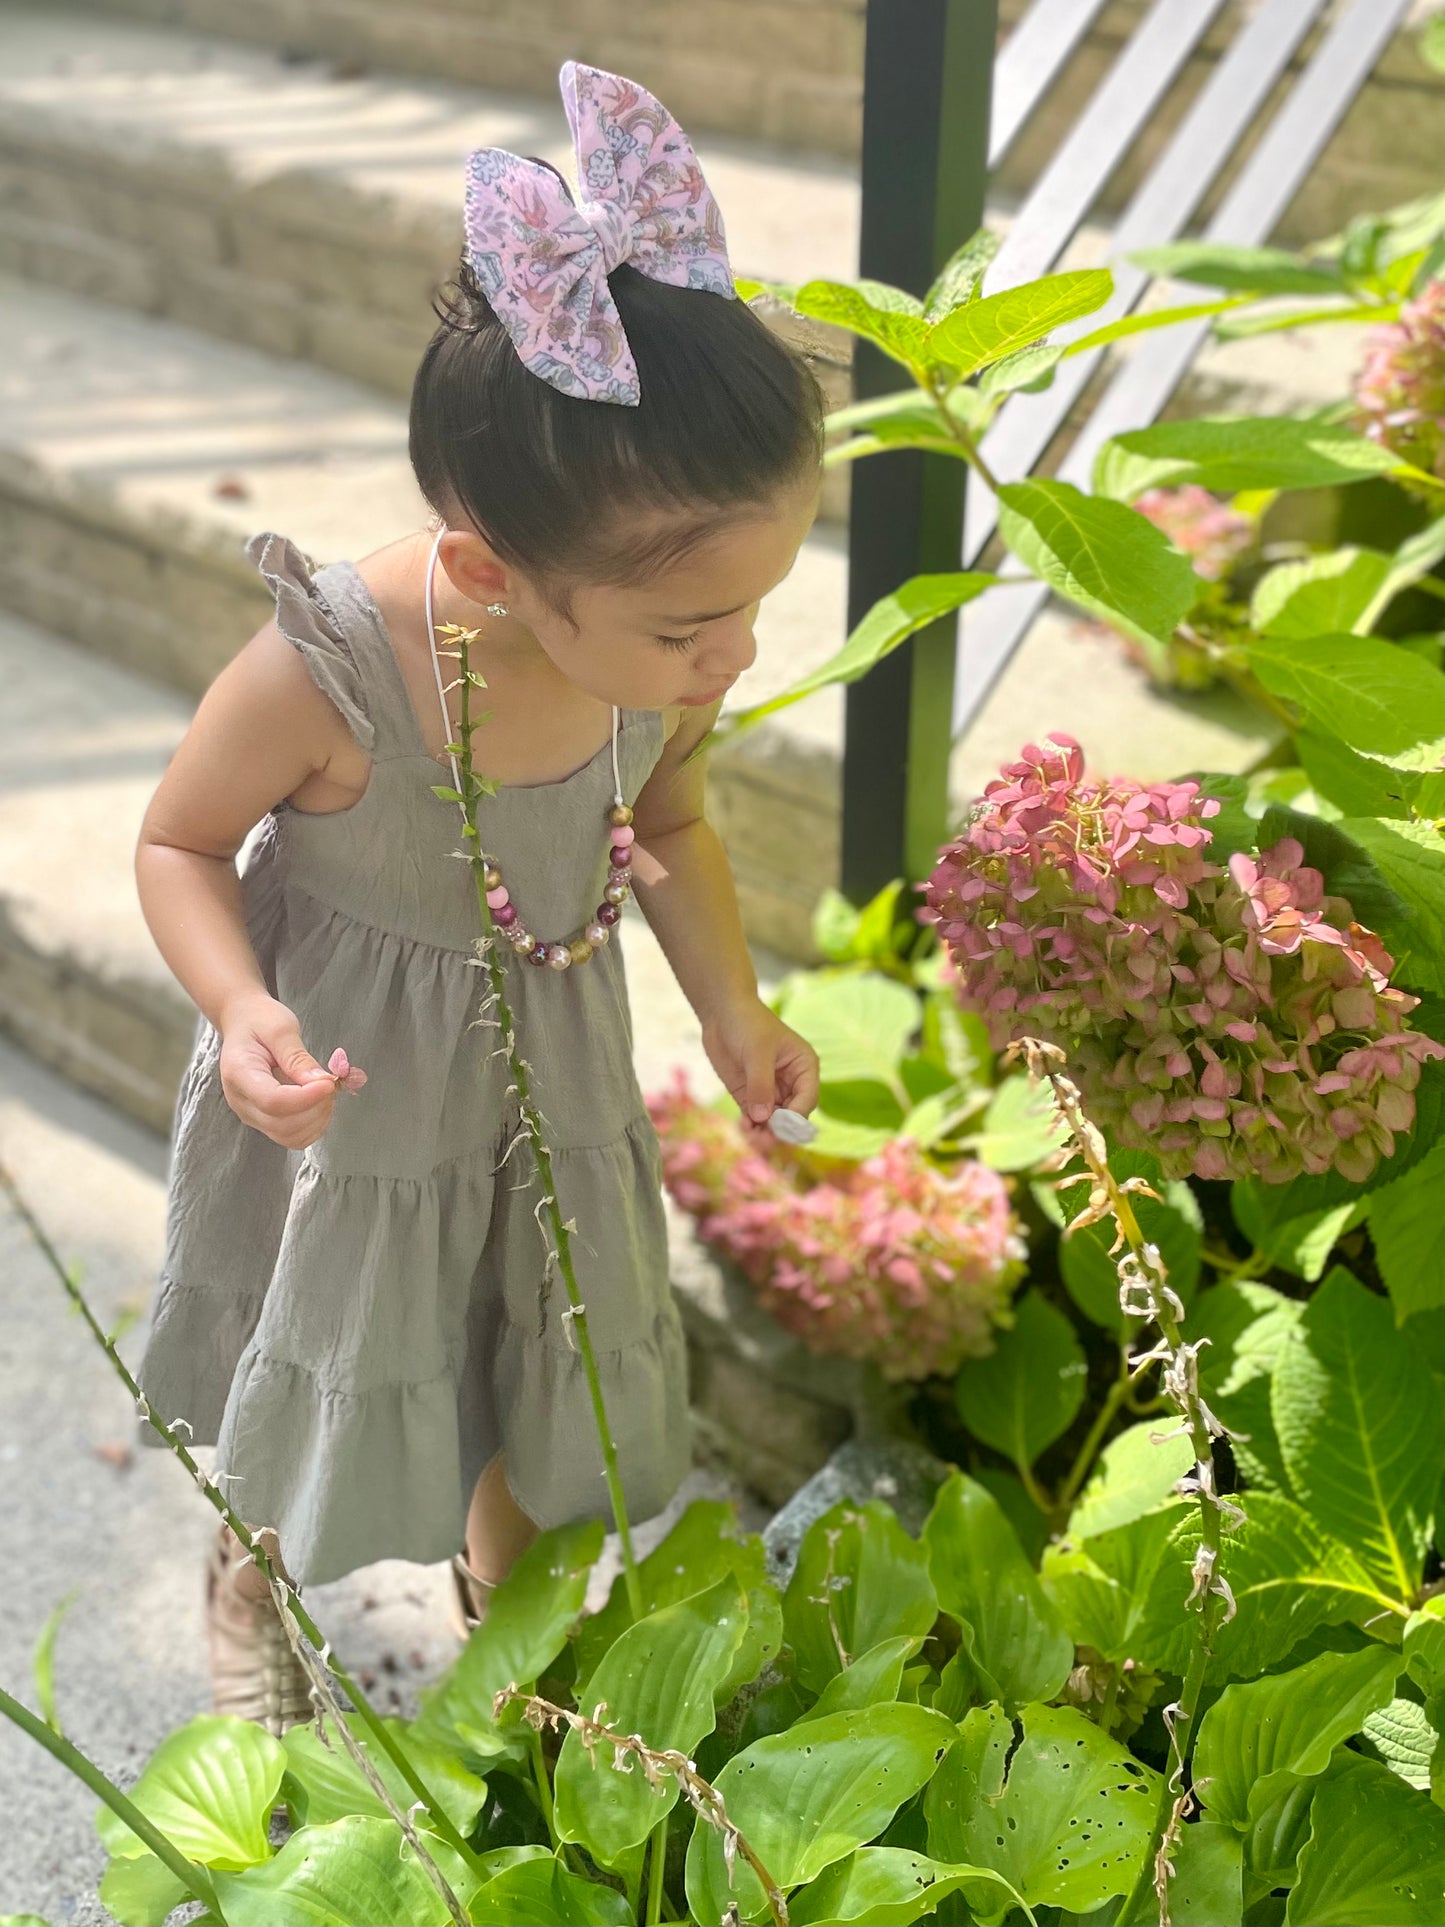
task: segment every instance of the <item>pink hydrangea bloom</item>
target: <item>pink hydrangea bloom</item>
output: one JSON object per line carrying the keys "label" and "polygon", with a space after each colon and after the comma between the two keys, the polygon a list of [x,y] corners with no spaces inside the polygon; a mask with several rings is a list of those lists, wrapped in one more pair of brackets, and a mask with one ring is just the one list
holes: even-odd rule
{"label": "pink hydrangea bloom", "polygon": [[1300,843],[1288,837],[1257,857],[1236,856],[1226,868],[1208,860],[1216,804],[1192,784],[1088,780],[1077,742],[1057,734],[1004,769],[959,839],[945,850],[927,887],[927,903],[956,971],[960,998],[983,1016],[997,1045],[1034,1033],[1067,1049],[1095,1120],[1121,1147],[1152,1151],[1168,1176],[1289,1178],[1332,1169],[1358,1182],[1412,1125],[1420,1065],[1445,1049],[1404,1026],[1418,999],[1388,985],[1393,959],[1304,861]]}
{"label": "pink hydrangea bloom", "polygon": [[665,1181],[675,1201],[698,1219],[701,1236],[741,1267],[774,1317],[817,1353],[875,1361],[889,1380],[953,1373],[964,1358],[990,1352],[994,1325],[1004,1319],[1025,1253],[1003,1178],[971,1159],[944,1169],[930,1163],[912,1142],[900,1138],[860,1165],[821,1167],[803,1151],[745,1137],[735,1121],[696,1103],[680,1073],[671,1089],[648,1100],[661,1143]]}
{"label": "pink hydrangea bloom", "polygon": [[358,1066],[351,1064],[343,1047],[336,1047],[327,1063],[328,1072],[337,1079],[338,1087],[354,1093],[359,1091],[368,1081],[366,1072]]}
{"label": "pink hydrangea bloom", "polygon": [[1372,330],[1366,338],[1364,359],[1354,387],[1360,430],[1423,470],[1445,480],[1445,278],[1429,280],[1418,296],[1402,304],[1397,321]]}
{"label": "pink hydrangea bloom", "polygon": [[1253,519],[1230,506],[1199,485],[1147,490],[1133,505],[1167,536],[1174,546],[1189,557],[1197,574],[1209,581],[1218,581],[1228,574],[1234,562],[1252,546],[1256,535]]}

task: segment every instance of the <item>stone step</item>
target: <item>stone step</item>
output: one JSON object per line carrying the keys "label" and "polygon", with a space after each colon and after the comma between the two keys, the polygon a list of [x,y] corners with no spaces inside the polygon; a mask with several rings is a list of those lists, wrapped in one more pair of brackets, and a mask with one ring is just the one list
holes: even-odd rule
{"label": "stone step", "polygon": [[[184,694],[197,695],[270,611],[264,588],[241,552],[247,534],[271,526],[289,534],[318,561],[361,556],[420,523],[424,512],[406,461],[403,409],[344,378],[129,312],[0,276],[0,606]],[[974,795],[997,762],[1030,736],[1059,725],[1075,729],[1100,763],[1155,777],[1189,767],[1240,768],[1265,747],[1259,717],[1222,692],[1183,704],[1149,691],[1111,643],[1052,613],[1039,622],[954,761],[955,795]],[[812,904],[837,874],[842,695],[828,689],[715,756],[712,809],[734,860],[750,935],[789,956],[807,954]],[[840,529],[820,523],[758,618],[759,661],[736,691],[739,704],[765,699],[810,670],[837,647],[846,627],[846,545]]]}

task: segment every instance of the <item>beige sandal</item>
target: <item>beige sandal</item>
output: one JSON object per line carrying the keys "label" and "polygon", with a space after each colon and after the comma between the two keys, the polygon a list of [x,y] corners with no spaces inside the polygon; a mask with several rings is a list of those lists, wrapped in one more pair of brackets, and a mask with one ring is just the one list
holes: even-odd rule
{"label": "beige sandal", "polygon": [[482,1622],[492,1595],[496,1589],[496,1582],[484,1579],[469,1567],[464,1552],[453,1556],[450,1567],[453,1586],[451,1622],[458,1637],[465,1641]]}
{"label": "beige sandal", "polygon": [[236,1583],[241,1570],[255,1571],[245,1550],[228,1528],[224,1526],[211,1554],[207,1572],[206,1617],[214,1711],[247,1719],[276,1735],[313,1717],[308,1678],[290,1643],[277,1608],[270,1597],[250,1598]]}

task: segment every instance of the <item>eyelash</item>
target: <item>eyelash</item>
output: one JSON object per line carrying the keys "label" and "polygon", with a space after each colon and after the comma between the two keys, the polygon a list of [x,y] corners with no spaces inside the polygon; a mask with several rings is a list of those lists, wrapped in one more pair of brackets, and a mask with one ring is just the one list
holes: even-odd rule
{"label": "eyelash", "polygon": [[673,649],[685,649],[695,644],[700,637],[700,629],[687,636],[683,637],[659,636],[655,639],[666,647]]}

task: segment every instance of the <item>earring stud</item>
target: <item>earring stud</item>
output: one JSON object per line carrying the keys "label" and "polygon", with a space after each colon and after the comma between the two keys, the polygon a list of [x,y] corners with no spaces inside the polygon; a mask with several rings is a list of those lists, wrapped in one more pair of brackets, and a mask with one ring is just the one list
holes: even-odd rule
{"label": "earring stud", "polygon": [[508,615],[508,608],[505,603],[497,602],[492,602],[485,605],[486,613],[497,618]]}

